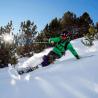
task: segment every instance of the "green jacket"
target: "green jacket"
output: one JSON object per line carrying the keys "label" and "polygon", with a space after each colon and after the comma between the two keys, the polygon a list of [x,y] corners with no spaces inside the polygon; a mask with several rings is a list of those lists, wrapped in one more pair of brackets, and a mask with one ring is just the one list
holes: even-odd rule
{"label": "green jacket", "polygon": [[[78,55],[77,53],[70,42],[69,43],[68,42],[68,40],[62,40],[61,37],[58,37],[54,38],[50,38],[49,41],[50,44],[52,40],[55,44],[56,42],[56,46],[53,48],[53,52],[54,52],[60,56],[61,58],[64,54],[67,49],[68,50],[75,56]],[[66,46],[66,44],[67,42],[69,44]],[[66,47],[66,48],[65,50],[65,45]]]}

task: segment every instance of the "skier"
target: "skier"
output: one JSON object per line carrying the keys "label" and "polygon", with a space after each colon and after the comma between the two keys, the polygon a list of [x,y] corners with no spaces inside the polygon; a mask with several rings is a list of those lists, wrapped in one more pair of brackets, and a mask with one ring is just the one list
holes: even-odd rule
{"label": "skier", "polygon": [[70,44],[70,39],[68,38],[68,34],[69,35],[67,31],[64,31],[62,32],[60,37],[52,38],[49,39],[49,43],[53,45],[53,44],[57,43],[56,44],[52,51],[49,52],[49,54],[44,56],[43,58],[43,62],[41,63],[42,67],[43,67],[47,66],[55,61],[55,60],[60,58],[64,55],[65,55],[66,50],[68,50],[77,58],[75,59],[80,59],[79,55],[78,54],[74,48],[73,47],[71,43]]}
{"label": "skier", "polygon": [[61,37],[51,38],[49,39],[49,43],[53,45],[54,43],[55,45],[55,46],[52,51],[49,52],[48,55],[44,55],[43,58],[43,60],[41,64],[34,67],[30,67],[32,68],[28,67],[27,70],[23,71],[25,70],[21,71],[23,70],[18,71],[19,74],[21,74],[29,72],[34,70],[40,67],[41,65],[41,67],[45,67],[54,62],[55,60],[60,58],[65,54],[66,50],[68,50],[77,58],[75,59],[80,59],[80,58],[78,54],[74,48],[73,48],[72,44],[71,44],[69,39],[68,36],[68,32],[67,31],[63,31],[60,36]]}

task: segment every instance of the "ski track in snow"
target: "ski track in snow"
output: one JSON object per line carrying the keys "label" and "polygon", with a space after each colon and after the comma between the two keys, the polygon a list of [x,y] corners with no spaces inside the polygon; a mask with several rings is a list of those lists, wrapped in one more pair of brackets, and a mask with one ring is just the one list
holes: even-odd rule
{"label": "ski track in snow", "polygon": [[[18,79],[11,78],[9,74],[8,73],[8,68],[0,69],[0,98],[98,98],[98,69],[98,41],[95,41],[95,45],[89,48],[86,47],[81,44],[80,39],[78,40],[72,42],[72,43],[82,58],[80,60],[76,60],[69,51],[67,51],[65,56],[55,62],[55,64],[51,64],[51,65],[44,68],[41,68],[32,72],[25,74]],[[34,60],[34,57],[30,57],[32,58],[26,58],[20,60],[20,64],[18,64],[20,67],[21,65],[29,66],[27,65],[33,62],[31,61]],[[43,55],[48,53],[51,49],[50,50],[46,50],[45,52],[38,54],[35,55],[36,58],[39,58]],[[39,61],[35,63],[39,63],[40,62],[40,58]],[[30,65],[33,66],[32,64]],[[27,59],[27,61],[25,60]]]}

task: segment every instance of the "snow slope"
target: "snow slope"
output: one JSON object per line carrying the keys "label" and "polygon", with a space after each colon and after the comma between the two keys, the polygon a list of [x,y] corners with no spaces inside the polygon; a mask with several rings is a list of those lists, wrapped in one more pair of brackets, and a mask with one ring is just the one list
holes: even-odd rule
{"label": "snow slope", "polygon": [[[50,66],[36,70],[35,71],[28,74],[23,75],[19,80],[11,78],[9,74],[8,73],[8,68],[2,69],[0,69],[0,98],[98,98],[98,57],[98,41],[95,41],[95,45],[89,48],[82,45],[80,39],[72,42],[74,46],[82,58],[80,60],[76,60],[73,56],[69,51],[67,51],[65,56],[64,56],[54,64],[51,64]],[[29,59],[27,58],[21,59],[19,64],[27,65],[30,64],[32,65],[32,60],[35,58],[33,57],[29,58]],[[39,53],[39,57],[44,54],[47,54],[47,51],[44,52],[40,54]],[[37,59],[35,59],[36,61],[37,63]],[[38,53],[36,57],[35,55],[36,58],[38,55]],[[50,51],[49,49],[48,53]]]}

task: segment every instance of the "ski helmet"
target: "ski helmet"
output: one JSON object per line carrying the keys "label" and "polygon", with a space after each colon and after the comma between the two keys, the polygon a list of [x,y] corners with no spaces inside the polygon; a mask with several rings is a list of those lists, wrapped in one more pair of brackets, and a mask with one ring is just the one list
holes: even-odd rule
{"label": "ski helmet", "polygon": [[63,32],[62,30],[61,37],[62,39],[66,39],[67,37],[68,31],[64,30]]}
{"label": "ski helmet", "polygon": [[68,31],[67,30],[63,30],[61,33],[61,36],[64,36],[68,34]]}

